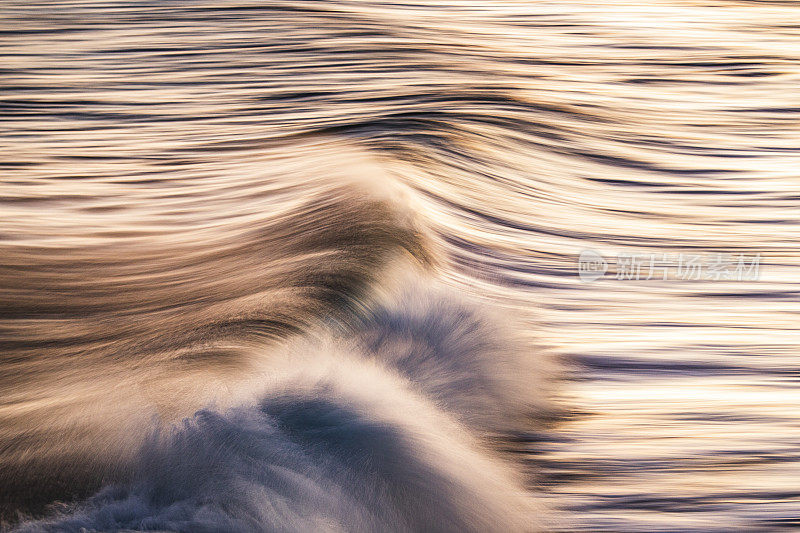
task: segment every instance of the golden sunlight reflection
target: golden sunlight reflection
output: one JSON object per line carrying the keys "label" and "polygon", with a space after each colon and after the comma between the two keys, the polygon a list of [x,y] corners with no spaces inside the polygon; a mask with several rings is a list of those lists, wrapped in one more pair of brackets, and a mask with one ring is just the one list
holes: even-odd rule
{"label": "golden sunlight reflection", "polygon": [[[326,328],[338,332],[369,315],[376,301],[405,283],[410,263],[464,296],[506,311],[536,360],[553,358],[561,363],[560,383],[549,390],[541,376],[523,377],[538,409],[549,400],[560,417],[519,429],[532,492],[550,511],[545,528],[557,531],[769,531],[800,527],[800,331],[800,247],[800,1],[684,0],[375,2],[370,0],[292,1],[207,0],[137,1],[5,0],[0,7],[0,106],[0,328],[3,350],[0,409],[0,448],[17,471],[51,468],[47,455],[124,461],[143,445],[148,416],[173,422],[212,402],[229,407],[252,393],[237,390],[263,362],[255,356]],[[454,458],[443,453],[444,475],[491,509],[474,520],[519,526],[516,484],[491,497]],[[484,467],[497,487],[509,474],[459,440],[453,447]],[[354,496],[342,489],[318,497],[340,513]],[[292,525],[333,527],[325,514]],[[419,432],[422,421],[386,419]],[[374,379],[394,391],[396,374]],[[375,519],[368,504],[349,515]],[[446,508],[457,517],[461,511],[467,496]],[[426,446],[436,449],[440,419]],[[0,496],[0,520],[12,510]],[[58,477],[51,500],[64,497]],[[436,397],[436,406],[459,403]]]}

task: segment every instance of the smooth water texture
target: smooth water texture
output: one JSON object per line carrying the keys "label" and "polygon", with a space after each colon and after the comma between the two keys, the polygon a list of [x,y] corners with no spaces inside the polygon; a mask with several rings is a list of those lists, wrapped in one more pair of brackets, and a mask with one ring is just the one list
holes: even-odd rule
{"label": "smooth water texture", "polygon": [[[400,3],[357,1],[202,1],[34,2],[6,0],[0,6],[0,197],[5,395],[0,412],[4,442],[49,442],[33,456],[12,453],[8,463],[41,470],[53,455],[95,453],[104,464],[143,445],[132,413],[154,408],[161,417],[181,418],[209,401],[237,403],[229,390],[264,346],[300,332],[337,327],[370,306],[371,295],[403,278],[406,260],[425,265],[452,290],[502,308],[520,322],[514,334],[536,339],[530,358],[561,358],[565,371],[550,400],[567,416],[550,424],[522,427],[526,461],[539,502],[554,513],[548,528],[566,531],[764,531],[800,528],[800,348],[797,232],[800,219],[800,5],[791,1],[468,1]],[[622,276],[625,253],[675,262],[691,257],[759,257],[758,279],[700,273],[697,280],[681,278],[676,269]],[[210,413],[183,437],[209,429],[210,448],[229,431],[243,440],[266,430],[278,450],[287,445],[252,417],[294,420],[281,400],[272,398],[255,414],[238,412],[218,424]],[[435,438],[428,458],[472,461],[507,489],[484,519],[518,497],[501,468],[449,435]],[[330,509],[345,507],[376,528],[400,519],[374,511],[358,494],[326,493]],[[605,257],[610,269],[593,282],[580,279],[578,257],[586,249]],[[470,476],[452,465],[440,475],[459,479],[458,489],[483,498]],[[434,305],[429,313],[459,332],[458,312]],[[443,512],[462,517],[470,499],[444,498]],[[323,501],[312,482],[292,501]],[[430,377],[403,358],[398,368],[423,382]],[[99,406],[111,388],[118,392],[113,417]],[[108,420],[126,420],[131,433],[105,432]],[[329,527],[323,518],[305,516],[295,527]],[[82,412],[81,426],[67,428],[63,413]],[[295,511],[276,509],[261,516],[262,524]],[[73,437],[68,450],[51,446],[67,432]],[[540,375],[521,376],[540,396]],[[172,460],[169,450],[151,459],[156,466]],[[411,433],[414,420],[397,420],[381,414]],[[340,474],[308,470],[309,480]],[[460,404],[453,412],[481,419]],[[350,410],[330,416],[350,422]],[[69,356],[70,367],[50,363]]]}

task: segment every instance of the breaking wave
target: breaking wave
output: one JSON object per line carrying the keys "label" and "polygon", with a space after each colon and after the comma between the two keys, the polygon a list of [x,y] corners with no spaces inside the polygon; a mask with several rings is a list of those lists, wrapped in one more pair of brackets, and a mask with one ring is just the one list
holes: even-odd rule
{"label": "breaking wave", "polygon": [[[378,175],[370,182],[325,178],[283,209],[247,210],[263,181],[242,180],[227,205],[203,183],[182,185],[182,197],[204,196],[215,203],[216,221],[194,212],[192,226],[111,235],[104,227],[85,233],[86,243],[74,242],[75,232],[31,230],[26,243],[4,243],[3,284],[14,287],[3,305],[3,327],[8,333],[0,386],[8,392],[2,403],[2,501],[7,519],[29,516],[15,527],[20,531],[147,530],[194,531],[522,531],[534,528],[534,505],[503,438],[530,426],[530,417],[543,409],[541,386],[524,342],[476,302],[470,302],[436,281],[436,241],[403,200],[403,193]],[[148,201],[154,219],[164,216]]]}

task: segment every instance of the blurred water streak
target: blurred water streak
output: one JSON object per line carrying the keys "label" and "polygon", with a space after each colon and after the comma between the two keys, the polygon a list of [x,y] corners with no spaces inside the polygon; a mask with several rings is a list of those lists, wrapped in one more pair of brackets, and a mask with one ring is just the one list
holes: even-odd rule
{"label": "blurred water streak", "polygon": [[[322,175],[381,172],[407,187],[414,207],[447,257],[443,272],[449,283],[517,311],[541,343],[575,363],[559,401],[576,414],[544,435],[530,435],[529,449],[546,499],[563,512],[566,529],[597,531],[715,531],[800,528],[800,417],[797,230],[800,219],[800,5],[790,1],[483,1],[418,2],[180,1],[37,2],[5,0],[0,8],[0,168],[0,234],[5,246],[61,246],[53,235],[69,233],[83,245],[112,245],[118,237],[166,235],[164,227],[200,231],[220,206],[237,211],[235,228],[257,223],[262,208],[289,213]],[[588,248],[603,254],[761,254],[760,280],[617,279],[610,274],[588,284],[578,278],[578,254]],[[186,184],[218,197],[220,204],[199,203],[184,193]]]}

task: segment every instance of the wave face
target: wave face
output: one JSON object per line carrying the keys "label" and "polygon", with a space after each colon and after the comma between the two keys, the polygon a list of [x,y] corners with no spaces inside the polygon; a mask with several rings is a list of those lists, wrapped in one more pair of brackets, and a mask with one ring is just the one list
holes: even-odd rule
{"label": "wave face", "polygon": [[[514,328],[501,328],[496,319],[434,280],[437,248],[403,193],[360,151],[328,139],[308,147],[308,159],[264,149],[259,154],[268,175],[227,180],[215,187],[208,179],[186,180],[173,192],[151,188],[140,214],[130,219],[133,202],[107,213],[87,232],[29,220],[17,224],[24,241],[5,243],[3,283],[14,288],[3,309],[3,324],[10,332],[3,362],[2,502],[8,518],[19,512],[46,517],[16,524],[19,531],[149,530],[194,531],[522,531],[534,528],[533,506],[523,478],[492,441],[531,425],[525,419],[541,411],[540,390],[532,386],[533,367]],[[69,224],[92,223],[97,196],[70,199]],[[180,220],[173,225],[165,221],[173,212]],[[73,502],[54,509],[52,501]]]}
{"label": "wave face", "polygon": [[[798,2],[720,0],[484,1],[417,2],[192,0],[4,0],[0,5],[0,316],[0,529],[31,531],[98,530],[453,531],[685,531],[776,530],[797,526],[798,427],[797,239],[797,85]],[[761,280],[602,277],[585,283],[578,273],[578,255],[587,248],[609,259],[628,255],[761,254]],[[577,363],[552,404],[550,355]],[[574,415],[550,425],[552,407]]]}

